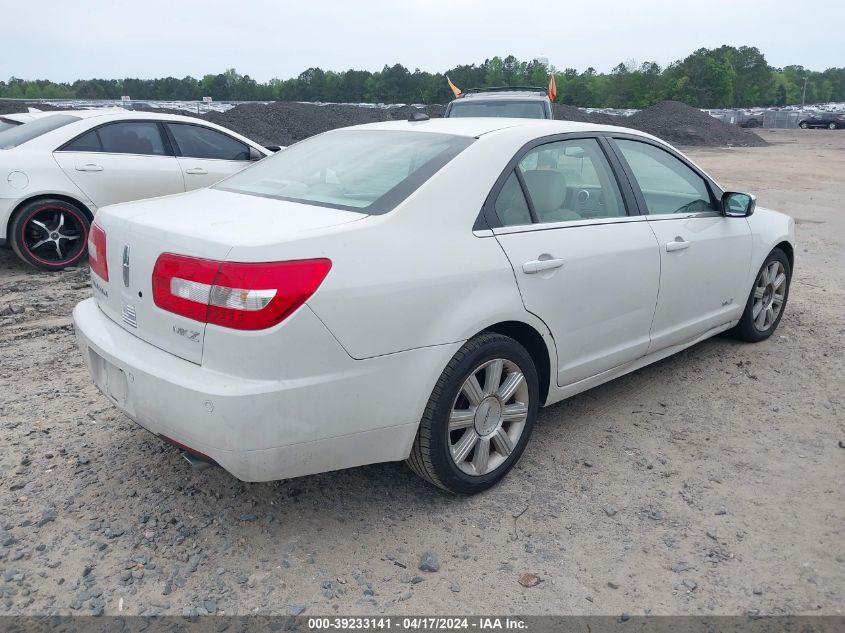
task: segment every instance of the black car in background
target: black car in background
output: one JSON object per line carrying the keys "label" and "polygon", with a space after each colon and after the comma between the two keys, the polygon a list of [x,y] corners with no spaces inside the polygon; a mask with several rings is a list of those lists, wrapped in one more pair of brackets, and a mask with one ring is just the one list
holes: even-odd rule
{"label": "black car in background", "polygon": [[816,128],[838,129],[845,128],[845,114],[835,113],[820,113],[822,114],[811,115],[809,118],[803,119],[799,122],[798,127],[803,129]]}

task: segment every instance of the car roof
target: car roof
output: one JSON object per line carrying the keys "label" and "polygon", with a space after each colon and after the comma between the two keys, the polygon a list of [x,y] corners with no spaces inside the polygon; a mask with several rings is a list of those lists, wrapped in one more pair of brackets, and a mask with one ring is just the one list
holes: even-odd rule
{"label": "car roof", "polygon": [[491,91],[467,92],[451,102],[455,104],[467,101],[486,100],[512,100],[516,99],[523,100],[528,100],[549,101],[548,93],[535,90],[507,90],[503,91]]}
{"label": "car roof", "polygon": [[584,132],[608,132],[632,134],[648,138],[660,140],[644,132],[624,127],[558,120],[518,118],[477,117],[458,117],[454,118],[438,118],[420,121],[391,121],[366,124],[343,129],[361,129],[384,130],[417,131],[478,138],[486,134],[507,130],[522,132],[528,138],[547,136],[557,134]]}
{"label": "car roof", "polygon": [[[118,106],[105,108],[93,109],[67,110],[58,110],[46,112],[32,113],[40,117],[54,115],[70,115],[81,119],[102,118],[115,118],[139,120],[151,119],[158,120],[167,120],[209,124],[207,121],[199,120],[195,117],[170,114],[162,112],[150,111],[136,111],[123,108]],[[213,123],[210,127],[214,127]]]}

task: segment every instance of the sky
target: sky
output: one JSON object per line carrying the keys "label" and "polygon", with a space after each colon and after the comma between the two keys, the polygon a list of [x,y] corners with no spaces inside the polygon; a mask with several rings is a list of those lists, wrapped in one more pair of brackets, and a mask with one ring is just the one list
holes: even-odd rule
{"label": "sky", "polygon": [[125,1],[0,0],[0,80],[12,77],[72,81],[79,78],[139,78],[215,74],[231,67],[262,82],[275,77],[287,79],[312,66],[330,70],[362,69],[374,71],[398,62],[412,70],[442,71],[462,63],[480,63],[486,58],[511,54],[524,61],[543,55],[556,67],[608,71],[621,62],[655,61],[663,67],[701,47],[714,48],[723,44],[757,46],[775,68],[797,63],[813,70],[845,65],[845,0],[815,0],[810,4],[786,0],[575,0],[279,0]]}

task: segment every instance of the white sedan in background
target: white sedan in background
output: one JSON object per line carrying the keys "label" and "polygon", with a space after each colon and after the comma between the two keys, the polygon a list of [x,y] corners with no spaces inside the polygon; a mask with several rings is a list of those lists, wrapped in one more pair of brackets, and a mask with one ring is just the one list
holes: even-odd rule
{"label": "white sedan in background", "polygon": [[777,328],[787,301],[793,263],[793,219],[758,207],[750,194],[727,192],[676,150],[651,136],[623,128],[557,121],[460,118],[374,124],[328,132],[308,139],[203,191],[102,209],[92,229],[90,255],[93,297],[75,306],[74,319],[79,345],[96,385],[134,421],[198,459],[213,461],[244,481],[275,480],[382,461],[403,460],[430,483],[458,493],[476,493],[494,484],[516,463],[526,446],[539,408],[599,385],[729,329],[746,341],[763,341]]}
{"label": "white sedan in background", "polygon": [[270,154],[269,150],[227,129],[192,117],[113,109],[30,114],[32,121],[0,131],[0,245],[9,245],[22,260],[41,269],[57,270],[76,263],[84,257],[90,224],[99,207],[110,204],[183,192],[208,186]]}

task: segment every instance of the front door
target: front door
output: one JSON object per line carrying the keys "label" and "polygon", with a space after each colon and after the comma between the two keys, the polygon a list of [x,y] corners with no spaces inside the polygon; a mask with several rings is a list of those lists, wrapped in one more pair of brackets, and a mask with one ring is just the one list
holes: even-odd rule
{"label": "front door", "polygon": [[751,260],[752,238],[746,218],[722,216],[712,191],[705,178],[690,166],[666,150],[646,142],[620,138],[613,141],[630,169],[650,226],[659,244],[661,266],[660,293],[651,334],[651,351],[686,342],[714,328],[740,318],[750,289],[746,285]]}
{"label": "front door", "polygon": [[250,157],[250,146],[219,131],[198,124],[178,123],[167,123],[176,145],[177,159],[184,176],[186,190],[192,190],[210,186],[251,164]]}
{"label": "front door", "polygon": [[557,384],[563,387],[644,356],[649,348],[649,334],[658,293],[660,265],[656,239],[644,217],[628,214],[616,180],[598,140],[589,138],[552,142],[528,151],[505,182],[495,202],[495,212],[502,226],[493,230],[513,267],[525,307],[548,324],[557,348]]}

